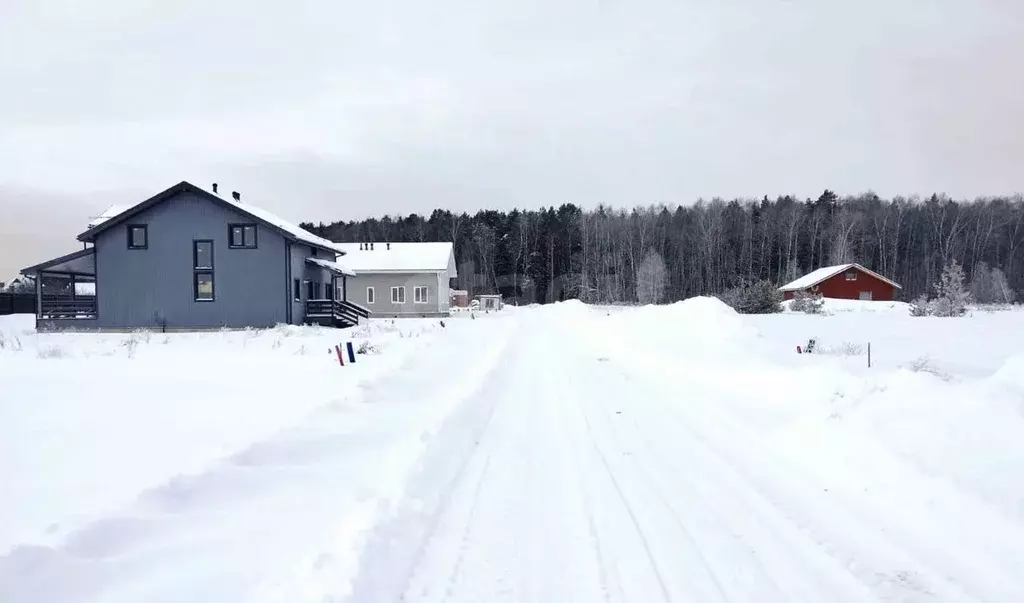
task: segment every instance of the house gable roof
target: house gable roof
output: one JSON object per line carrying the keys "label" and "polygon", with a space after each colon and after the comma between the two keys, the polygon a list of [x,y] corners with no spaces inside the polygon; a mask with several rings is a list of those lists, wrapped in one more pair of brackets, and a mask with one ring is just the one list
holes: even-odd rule
{"label": "house gable roof", "polygon": [[84,242],[93,242],[98,234],[182,193],[188,192],[215,203],[218,203],[236,212],[246,216],[294,241],[298,241],[336,253],[343,253],[335,243],[312,233],[267,211],[247,203],[236,202],[200,188],[186,181],[183,181],[133,206],[123,209],[114,215],[110,215],[114,207],[109,209],[84,232],[78,235],[77,239]]}
{"label": "house gable roof", "polygon": [[345,265],[357,273],[404,272],[450,272],[449,277],[457,276],[454,264],[454,248],[452,242],[403,242],[397,243],[375,242],[371,243],[338,243],[337,247],[345,253]]}
{"label": "house gable roof", "polygon": [[820,268],[797,279],[779,288],[780,291],[800,291],[814,286],[836,275],[852,268],[869,275],[875,278],[891,285],[899,289],[903,289],[900,285],[889,279],[856,263],[845,264]]}

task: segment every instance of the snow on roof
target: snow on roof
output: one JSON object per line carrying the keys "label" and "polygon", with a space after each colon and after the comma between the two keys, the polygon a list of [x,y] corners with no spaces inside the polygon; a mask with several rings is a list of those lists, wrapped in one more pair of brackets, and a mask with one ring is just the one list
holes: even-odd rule
{"label": "snow on roof", "polygon": [[851,268],[855,268],[860,271],[875,277],[898,288],[902,288],[900,285],[891,280],[856,263],[845,264],[820,268],[789,283],[781,287],[779,291],[797,291],[806,289]]}
{"label": "snow on roof", "polygon": [[124,206],[114,204],[116,205],[111,205],[99,215],[91,219],[86,228],[93,228],[98,225],[124,212],[127,208]]}
{"label": "snow on roof", "polygon": [[317,246],[342,252],[339,245],[327,239],[318,236],[304,229],[293,223],[283,219],[271,212],[252,205],[247,202],[242,202],[221,198],[227,203],[231,205],[241,212],[246,213],[258,219],[271,224],[286,232],[298,240]]}
{"label": "snow on roof", "polygon": [[448,270],[453,256],[453,244],[448,242],[392,243],[380,242],[372,243],[339,243],[335,245],[344,253],[345,264],[357,273],[366,272],[440,272]]}
{"label": "snow on roof", "polygon": [[237,201],[203,189],[187,182],[183,182],[160,193],[154,197],[130,206],[121,206],[113,205],[89,223],[88,229],[91,230],[109,221],[118,220],[145,204],[155,202],[161,202],[172,195],[185,190],[196,191],[216,198],[240,212],[278,228],[297,240],[319,247],[340,252],[336,244],[329,240],[318,236],[282,218],[271,212],[245,202]]}
{"label": "snow on roof", "polygon": [[328,270],[349,276],[356,276],[356,273],[345,265],[339,262],[318,258],[308,257],[310,258],[306,258],[306,262],[328,269]]}
{"label": "snow on roof", "polygon": [[841,264],[843,265],[831,266],[817,269],[787,284],[779,289],[783,291],[800,290],[808,288],[841,272],[846,270],[855,264]]}

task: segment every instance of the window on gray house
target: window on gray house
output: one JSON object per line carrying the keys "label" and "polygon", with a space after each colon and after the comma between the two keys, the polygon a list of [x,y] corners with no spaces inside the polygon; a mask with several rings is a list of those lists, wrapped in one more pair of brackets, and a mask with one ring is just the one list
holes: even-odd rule
{"label": "window on gray house", "polygon": [[196,301],[214,301],[214,289],[213,272],[194,272],[194,292]]}
{"label": "window on gray house", "polygon": [[195,240],[193,246],[194,293],[194,301],[214,301],[215,297],[214,290],[214,263],[213,240]]}
{"label": "window on gray house", "polygon": [[194,269],[213,269],[213,241],[207,240],[196,240],[194,243]]}
{"label": "window on gray house", "polygon": [[309,280],[305,280],[306,287],[306,291],[307,299],[315,299],[314,285],[313,281]]}
{"label": "window on gray house", "polygon": [[233,249],[253,249],[257,248],[256,229],[256,225],[252,224],[233,224],[229,226],[229,247]]}
{"label": "window on gray house", "polygon": [[295,301],[301,301],[301,283],[300,279],[294,279],[293,284],[293,296]]}
{"label": "window on gray house", "polygon": [[127,227],[128,239],[128,249],[148,249],[148,225],[130,225]]}
{"label": "window on gray house", "polygon": [[367,304],[375,304],[375,291],[374,287],[367,287],[367,296],[366,300]]}

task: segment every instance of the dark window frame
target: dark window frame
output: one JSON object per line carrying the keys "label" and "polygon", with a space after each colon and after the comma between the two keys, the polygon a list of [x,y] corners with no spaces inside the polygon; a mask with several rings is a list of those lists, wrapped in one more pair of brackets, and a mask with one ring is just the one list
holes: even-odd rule
{"label": "dark window frame", "polygon": [[[207,270],[211,271],[214,270],[215,263],[214,252],[214,241],[211,239],[193,239],[193,270]],[[200,266],[198,262],[198,247],[200,243],[209,243],[210,247],[210,259],[209,266]]]}
{"label": "dark window frame", "polygon": [[[232,223],[228,225],[228,244],[229,249],[258,249],[258,226],[254,223]],[[236,245],[233,236],[233,231],[237,228],[241,229],[242,245]],[[247,228],[252,228],[252,241],[247,241],[245,234]]]}
{"label": "dark window frame", "polygon": [[369,305],[375,304],[375,287],[371,286],[367,286],[367,299],[366,303]]}
{"label": "dark window frame", "polygon": [[310,279],[305,279],[304,282],[305,283],[306,295],[307,300],[315,299],[314,294],[314,282]]}
{"label": "dark window frame", "polygon": [[850,270],[845,273],[845,280],[848,281],[856,281],[857,279],[857,271],[855,270]]}
{"label": "dark window frame", "polygon": [[[194,270],[193,275],[193,298],[195,303],[207,303],[216,301],[216,291],[214,274],[213,270],[205,269]],[[199,292],[199,276],[209,276],[211,288],[210,298],[200,297]]]}
{"label": "dark window frame", "polygon": [[[192,252],[193,284],[193,301],[199,303],[206,303],[216,301],[215,269],[215,244],[213,239],[194,239]],[[199,243],[208,243],[210,247],[210,251],[209,266],[199,266],[198,257]],[[208,275],[210,280],[211,290],[211,294],[209,298],[199,296],[199,277],[202,275]]]}
{"label": "dark window frame", "polygon": [[[148,243],[149,239],[148,234],[148,224],[127,224],[127,235],[126,239],[127,249],[132,250],[144,250],[148,249]],[[142,229],[145,240],[145,244],[140,246],[138,245],[133,245],[133,231],[136,229]]]}
{"label": "dark window frame", "polygon": [[297,279],[293,279],[293,297],[294,301],[301,301],[301,279],[295,278]]}

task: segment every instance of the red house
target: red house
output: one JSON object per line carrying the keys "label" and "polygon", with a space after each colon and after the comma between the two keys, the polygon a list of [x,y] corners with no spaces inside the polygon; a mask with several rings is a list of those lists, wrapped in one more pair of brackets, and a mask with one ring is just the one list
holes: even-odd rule
{"label": "red house", "polygon": [[826,298],[864,300],[891,301],[895,299],[896,290],[903,288],[893,281],[858,264],[852,263],[818,269],[780,288],[786,299],[791,299],[796,291],[804,291],[811,294],[819,294]]}

